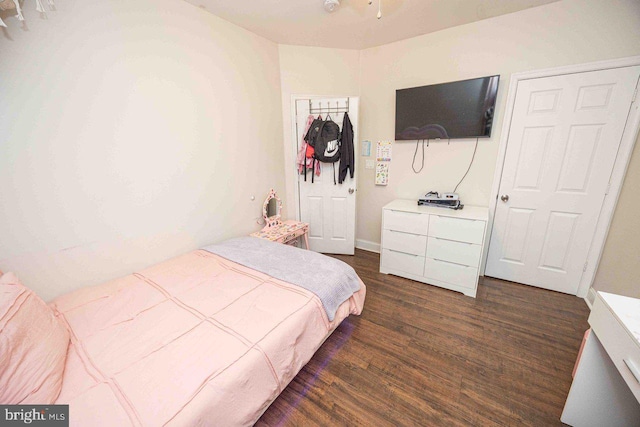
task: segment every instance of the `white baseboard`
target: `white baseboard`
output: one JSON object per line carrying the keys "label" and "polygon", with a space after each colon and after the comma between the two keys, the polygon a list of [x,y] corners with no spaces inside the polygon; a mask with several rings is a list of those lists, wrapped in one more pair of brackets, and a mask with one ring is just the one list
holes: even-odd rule
{"label": "white baseboard", "polygon": [[365,240],[360,239],[356,239],[356,242],[355,247],[359,249],[365,250],[371,252],[380,253],[380,243],[373,242]]}
{"label": "white baseboard", "polygon": [[585,301],[590,309],[592,309],[592,307],[595,301],[596,296],[596,292],[594,288],[590,288],[588,292],[586,298],[585,296]]}

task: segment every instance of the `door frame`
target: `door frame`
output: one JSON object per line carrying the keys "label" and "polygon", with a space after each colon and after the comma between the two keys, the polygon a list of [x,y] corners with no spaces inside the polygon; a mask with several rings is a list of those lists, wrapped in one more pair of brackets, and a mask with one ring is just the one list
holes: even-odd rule
{"label": "door frame", "polygon": [[[576,296],[585,298],[593,283],[601,257],[631,156],[640,128],[640,109],[638,91],[636,86],[636,95],[632,103],[610,179],[608,193],[603,202],[592,243],[587,256],[587,263],[579,284]],[[499,147],[489,205],[489,219],[487,235],[491,237],[499,193],[499,190],[503,171],[517,90],[517,86],[520,81],[555,76],[627,67],[640,65],[640,56],[629,57],[532,71],[517,73],[511,75]],[[482,274],[484,275],[489,250],[485,250],[482,262]]]}
{"label": "door frame", "polygon": [[[358,109],[359,107],[359,95],[311,95],[291,94],[291,106],[290,110],[291,126],[290,133],[291,131],[292,139],[290,149],[293,154],[293,159],[296,160],[298,148],[297,133],[297,100],[310,100],[332,98],[337,98],[341,99],[354,98],[358,98]],[[301,221],[300,206],[300,192],[299,175],[296,168],[291,170],[294,184],[294,199],[296,220]],[[354,221],[354,246],[356,241],[355,234],[357,230],[357,200],[356,202],[356,211]],[[358,127],[360,123],[352,123],[354,127]],[[357,192],[357,170],[355,187]]]}

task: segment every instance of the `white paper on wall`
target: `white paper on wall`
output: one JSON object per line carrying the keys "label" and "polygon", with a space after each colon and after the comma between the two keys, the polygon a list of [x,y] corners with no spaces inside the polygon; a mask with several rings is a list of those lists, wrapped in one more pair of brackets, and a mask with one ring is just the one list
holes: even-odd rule
{"label": "white paper on wall", "polygon": [[376,156],[378,161],[391,161],[392,145],[392,141],[377,141],[377,152]]}
{"label": "white paper on wall", "polygon": [[365,157],[369,157],[371,154],[371,141],[366,140],[362,142],[362,151],[361,155]]}
{"label": "white paper on wall", "polygon": [[389,162],[378,162],[376,166],[375,185],[385,186],[388,184],[389,172]]}

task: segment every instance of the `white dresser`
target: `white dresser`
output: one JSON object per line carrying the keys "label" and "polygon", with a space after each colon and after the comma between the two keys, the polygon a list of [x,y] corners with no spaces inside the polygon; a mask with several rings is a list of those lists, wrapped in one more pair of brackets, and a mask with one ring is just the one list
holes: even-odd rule
{"label": "white dresser", "polygon": [[381,257],[380,272],[397,275],[459,292],[472,297],[476,296],[479,273],[488,219],[488,208],[468,206],[461,210],[422,206],[418,206],[416,201],[399,199],[392,202],[383,207],[382,218]]}
{"label": "white dresser", "polygon": [[577,364],[574,377],[561,418],[562,422],[574,427],[640,427],[640,299],[601,292],[598,292],[588,321],[591,326],[591,331],[584,343]]}

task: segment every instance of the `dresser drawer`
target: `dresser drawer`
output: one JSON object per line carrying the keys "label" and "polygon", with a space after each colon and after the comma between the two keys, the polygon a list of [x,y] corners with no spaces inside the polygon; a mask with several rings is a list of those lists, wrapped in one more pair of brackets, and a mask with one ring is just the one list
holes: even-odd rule
{"label": "dresser drawer", "polygon": [[451,240],[470,243],[481,244],[484,236],[485,225],[485,221],[456,218],[436,215],[430,215],[429,226],[429,236],[434,237]]}
{"label": "dresser drawer", "polygon": [[382,252],[381,264],[384,271],[395,270],[415,275],[422,275],[424,267],[425,259],[423,256],[414,255],[388,249],[383,249]]}
{"label": "dresser drawer", "polygon": [[384,230],[383,235],[384,248],[415,255],[424,256],[426,252],[427,240],[427,236],[415,234],[406,233],[393,230]]}
{"label": "dresser drawer", "polygon": [[472,267],[453,263],[441,260],[433,259],[427,257],[425,261],[424,276],[428,278],[433,279],[466,288],[473,289],[476,287],[478,275],[477,274],[479,269]]}
{"label": "dresser drawer", "polygon": [[589,319],[592,329],[602,344],[614,364],[628,386],[638,401],[640,402],[640,344],[627,331],[609,308],[598,295],[595,300]]}
{"label": "dresser drawer", "polygon": [[384,209],[384,229],[389,230],[401,231],[403,232],[423,235],[427,235],[427,231],[429,226],[429,214],[424,214],[390,210]]}
{"label": "dresser drawer", "polygon": [[438,260],[447,261],[468,266],[477,267],[479,266],[481,251],[481,245],[477,244],[453,241],[432,237],[428,237],[427,249],[426,253],[427,257]]}

